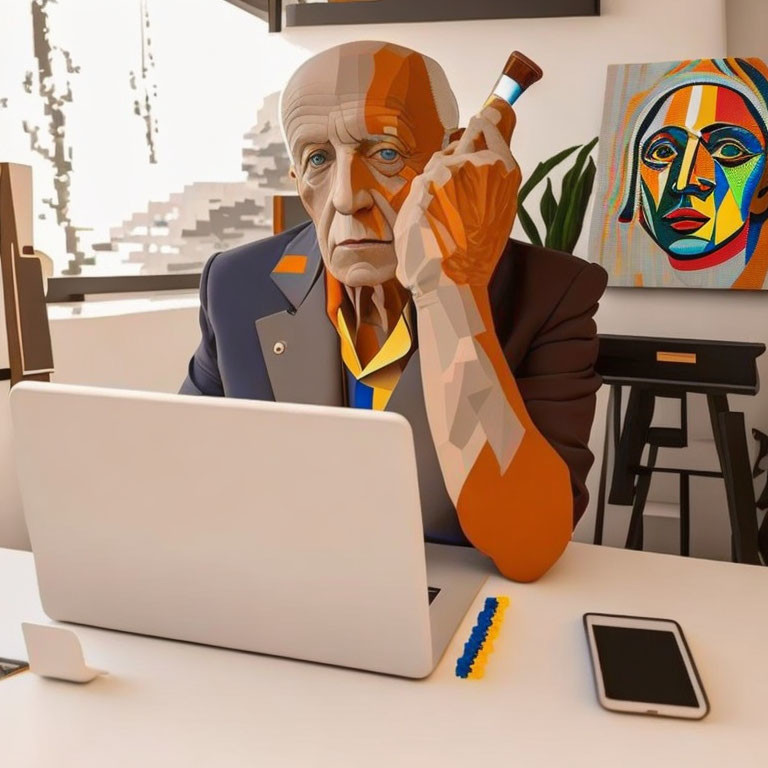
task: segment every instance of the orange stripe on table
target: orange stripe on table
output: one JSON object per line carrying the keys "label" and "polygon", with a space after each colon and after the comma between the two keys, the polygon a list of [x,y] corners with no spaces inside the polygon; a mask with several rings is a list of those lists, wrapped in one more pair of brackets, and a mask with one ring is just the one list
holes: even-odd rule
{"label": "orange stripe on table", "polygon": [[303,255],[290,255],[286,254],[281,259],[272,272],[282,274],[304,274],[307,264],[307,256]]}

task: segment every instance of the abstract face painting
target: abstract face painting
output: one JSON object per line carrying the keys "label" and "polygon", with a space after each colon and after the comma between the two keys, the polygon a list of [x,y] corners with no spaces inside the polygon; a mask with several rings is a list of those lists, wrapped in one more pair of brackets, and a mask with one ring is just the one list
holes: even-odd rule
{"label": "abstract face painting", "polygon": [[612,285],[753,289],[763,289],[768,281],[768,236],[763,228],[768,211],[768,67],[758,59],[706,59],[676,63],[613,66],[609,69],[601,135],[600,172],[590,240],[591,257],[607,268]]}

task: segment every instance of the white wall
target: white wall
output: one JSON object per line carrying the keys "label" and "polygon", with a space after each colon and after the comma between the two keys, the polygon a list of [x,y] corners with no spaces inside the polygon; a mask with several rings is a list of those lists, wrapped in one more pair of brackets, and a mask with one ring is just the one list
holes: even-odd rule
{"label": "white wall", "polygon": [[758,57],[768,61],[768,2],[764,0],[726,0],[727,40],[727,51],[729,56],[744,57]]}
{"label": "white wall", "polygon": [[[199,303],[195,294],[187,297],[156,299],[152,308],[130,306],[137,304],[150,304],[149,300],[122,303],[128,305],[121,314],[106,314],[101,302],[94,304],[91,313],[85,316],[71,316],[69,308],[54,307],[51,328],[56,368],[53,380],[57,382],[169,392],[177,392],[185,376],[187,363],[199,340],[198,311]],[[85,306],[91,308],[89,301]]]}
{"label": "white wall", "polygon": [[[295,45],[311,53],[338,42],[364,38],[389,40],[421,50],[442,63],[456,92],[464,121],[480,106],[511,49],[521,49],[541,64],[546,76],[520,100],[514,150],[524,172],[565,146],[589,140],[599,132],[606,66],[612,63],[673,60],[689,57],[722,56],[726,51],[725,0],[603,0],[603,16],[594,18],[519,20],[292,29],[282,33]],[[197,342],[196,312],[189,309],[130,314],[123,317],[53,320],[52,329],[58,381],[77,382],[173,391],[184,376],[186,360]],[[600,332],[766,341],[764,296],[695,291],[608,289],[598,316]],[[6,479],[0,475],[0,544],[22,545],[18,503]],[[747,410],[751,425],[768,427],[768,407],[763,398],[744,398],[734,404]],[[600,463],[604,401],[602,394],[592,440],[598,468]],[[577,535],[588,538],[592,513],[591,509]],[[6,430],[0,413],[0,461],[4,465],[2,440]],[[586,258],[586,237],[582,237],[577,253]],[[594,486],[598,475],[594,470],[589,482]]]}
{"label": "white wall", "polygon": [[28,543],[26,530],[23,524],[21,513],[21,504],[16,480],[13,460],[11,427],[7,396],[9,389],[8,381],[0,383],[0,547],[26,548]]}
{"label": "white wall", "polygon": [[[167,392],[177,392],[186,374],[186,365],[199,340],[198,313],[196,296],[185,298],[161,298],[116,302],[86,302],[82,307],[56,306],[49,308],[51,331],[56,369],[54,381],[61,383],[72,383]],[[30,545],[21,512],[21,505],[13,467],[10,417],[7,394],[8,384],[3,381],[0,392],[0,546],[25,549]]]}

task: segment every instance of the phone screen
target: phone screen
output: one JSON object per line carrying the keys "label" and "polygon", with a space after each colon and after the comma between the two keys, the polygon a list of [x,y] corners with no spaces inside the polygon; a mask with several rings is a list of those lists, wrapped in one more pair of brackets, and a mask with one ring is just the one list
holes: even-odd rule
{"label": "phone screen", "polygon": [[613,699],[697,708],[699,704],[675,635],[670,631],[594,624],[592,628],[606,696]]}

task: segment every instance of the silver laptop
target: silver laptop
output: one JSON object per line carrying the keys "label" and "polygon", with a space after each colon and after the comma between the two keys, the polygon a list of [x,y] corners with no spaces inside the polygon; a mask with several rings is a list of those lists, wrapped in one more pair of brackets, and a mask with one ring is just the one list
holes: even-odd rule
{"label": "silver laptop", "polygon": [[21,383],[12,389],[11,403],[20,486],[44,610],[51,619],[412,677],[426,677],[434,668],[491,569],[487,560],[470,548],[424,544],[411,425],[400,415],[339,408],[173,395],[39,383]]}

